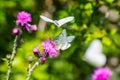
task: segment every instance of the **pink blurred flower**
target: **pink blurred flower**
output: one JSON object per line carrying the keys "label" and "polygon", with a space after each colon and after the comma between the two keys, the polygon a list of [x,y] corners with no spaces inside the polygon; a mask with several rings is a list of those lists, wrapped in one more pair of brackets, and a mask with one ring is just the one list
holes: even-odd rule
{"label": "pink blurred flower", "polygon": [[24,11],[22,11],[18,13],[16,23],[17,24],[21,26],[25,26],[25,24],[28,24],[26,23],[31,22],[31,14],[28,13]]}
{"label": "pink blurred flower", "polygon": [[95,69],[94,73],[92,75],[92,80],[109,80],[109,78],[112,74],[112,72],[109,68],[105,67],[106,68],[99,68]]}
{"label": "pink blurred flower", "polygon": [[44,42],[42,44],[43,47],[45,52],[49,54],[49,56],[53,57],[52,56],[54,57],[58,55],[57,52],[58,54],[58,52],[53,41],[50,39],[48,40],[47,40]]}

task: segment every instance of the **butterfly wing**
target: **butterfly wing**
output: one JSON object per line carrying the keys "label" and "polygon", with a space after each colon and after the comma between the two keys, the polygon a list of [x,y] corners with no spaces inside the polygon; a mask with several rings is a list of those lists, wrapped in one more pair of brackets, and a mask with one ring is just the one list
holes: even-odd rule
{"label": "butterfly wing", "polygon": [[61,36],[58,37],[54,40],[57,50],[60,50],[62,46],[61,41],[62,43],[62,39],[58,38]]}
{"label": "butterfly wing", "polygon": [[100,67],[104,65],[105,65],[106,61],[106,57],[102,52],[102,46],[100,40],[94,40],[90,45],[86,51],[84,56],[83,59],[84,60],[89,63],[96,67]]}
{"label": "butterfly wing", "polygon": [[62,32],[54,41],[56,45],[56,47],[59,51],[60,50],[62,46],[65,41],[64,42],[66,34],[66,30],[64,29]]}
{"label": "butterfly wing", "polygon": [[72,21],[74,18],[75,17],[71,16],[69,17],[68,17],[61,19],[57,21],[55,21],[56,25],[59,27],[68,22]]}
{"label": "butterfly wing", "polygon": [[61,48],[61,50],[65,50],[69,48],[71,46],[70,42],[76,37],[74,36],[69,36],[67,37],[66,37],[63,44]]}
{"label": "butterfly wing", "polygon": [[72,42],[75,37],[76,36],[68,36],[67,38],[67,42]]}
{"label": "butterfly wing", "polygon": [[66,30],[64,29],[60,35],[55,39],[56,46],[58,50],[62,49],[60,50],[65,50],[69,48],[71,46],[70,42],[76,37],[74,36],[68,36],[67,38],[66,34]]}
{"label": "butterfly wing", "polygon": [[89,51],[95,51],[93,52],[99,53],[100,52],[101,54],[102,50],[102,45],[100,40],[96,39],[97,40],[93,40],[91,44],[90,43]]}
{"label": "butterfly wing", "polygon": [[71,45],[67,40],[66,30],[64,29],[62,33],[63,34],[61,44],[62,45],[60,49],[63,50],[64,50],[68,49]]}
{"label": "butterfly wing", "polygon": [[55,23],[54,22],[54,21],[44,16],[40,15],[40,18],[47,22]]}
{"label": "butterfly wing", "polygon": [[70,43],[66,42],[62,45],[61,50],[66,50],[67,49],[72,45]]}
{"label": "butterfly wing", "polygon": [[84,60],[92,65],[96,67],[101,67],[105,65],[106,61],[106,57],[103,53],[99,53],[95,54],[89,52],[85,57],[84,55]]}

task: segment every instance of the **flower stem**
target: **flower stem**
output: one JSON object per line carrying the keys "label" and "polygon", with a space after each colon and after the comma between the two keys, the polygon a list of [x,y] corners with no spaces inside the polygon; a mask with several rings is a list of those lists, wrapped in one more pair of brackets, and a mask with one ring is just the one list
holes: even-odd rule
{"label": "flower stem", "polygon": [[12,54],[8,63],[8,68],[6,78],[6,80],[9,80],[10,78],[10,77],[12,70],[12,64],[15,57],[17,48],[19,43],[20,37],[20,35],[17,35],[15,38],[13,47]]}
{"label": "flower stem", "polygon": [[39,65],[40,61],[40,59],[38,59],[31,68],[28,69],[28,72],[26,80],[30,80],[30,76],[31,76],[33,70]]}

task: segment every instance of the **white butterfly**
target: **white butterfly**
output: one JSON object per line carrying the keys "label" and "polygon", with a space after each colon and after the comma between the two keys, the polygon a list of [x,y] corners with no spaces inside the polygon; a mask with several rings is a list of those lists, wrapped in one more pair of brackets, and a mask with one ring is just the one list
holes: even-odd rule
{"label": "white butterfly", "polygon": [[90,45],[86,51],[84,56],[83,59],[84,60],[92,65],[96,67],[101,67],[105,65],[106,61],[106,57],[102,52],[102,46],[100,40],[96,39],[97,40],[93,40],[93,41]]}
{"label": "white butterfly", "polygon": [[68,17],[58,20],[53,20],[41,15],[40,18],[42,18],[44,21],[53,23],[59,27],[68,22],[72,21],[74,18],[73,16]]}
{"label": "white butterfly", "polygon": [[74,36],[66,36],[66,32],[65,28],[62,32],[54,41],[56,45],[57,50],[61,50],[59,49],[64,50],[65,50],[69,48],[71,46],[70,42],[72,42],[72,40],[76,37]]}

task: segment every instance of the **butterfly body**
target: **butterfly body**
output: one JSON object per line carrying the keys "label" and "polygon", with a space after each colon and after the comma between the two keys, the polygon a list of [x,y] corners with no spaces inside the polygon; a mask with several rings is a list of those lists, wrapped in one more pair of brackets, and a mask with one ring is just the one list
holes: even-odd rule
{"label": "butterfly body", "polygon": [[106,61],[106,57],[102,52],[102,46],[100,40],[94,40],[90,45],[86,51],[83,59],[84,60],[89,63],[96,67],[101,67],[105,65]]}
{"label": "butterfly body", "polygon": [[53,20],[41,15],[40,18],[42,18],[44,21],[53,23],[54,24],[59,27],[60,27],[66,23],[71,21],[75,18],[72,16],[68,17],[58,20]]}
{"label": "butterfly body", "polygon": [[62,32],[54,41],[56,45],[57,50],[64,50],[68,49],[71,45],[70,42],[76,37],[74,36],[66,36],[66,31],[65,28]]}

